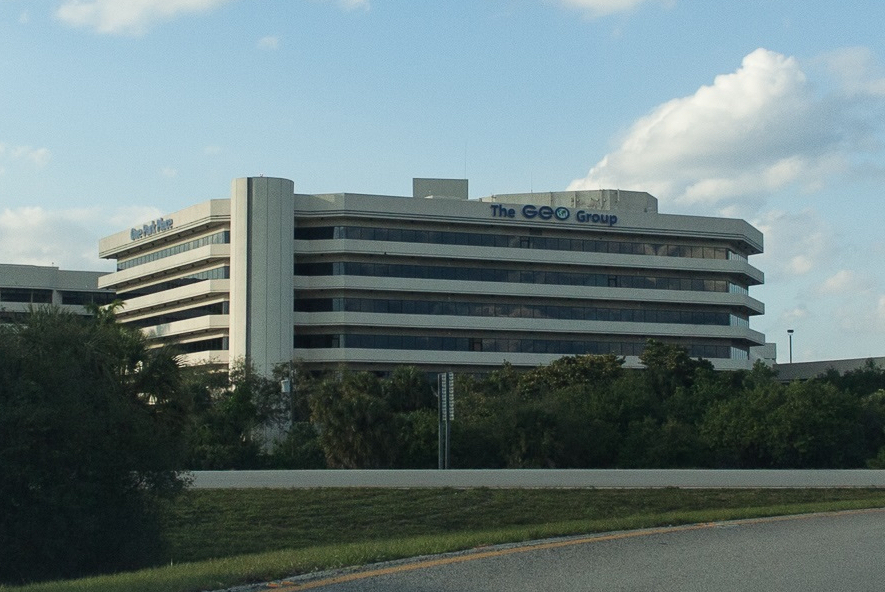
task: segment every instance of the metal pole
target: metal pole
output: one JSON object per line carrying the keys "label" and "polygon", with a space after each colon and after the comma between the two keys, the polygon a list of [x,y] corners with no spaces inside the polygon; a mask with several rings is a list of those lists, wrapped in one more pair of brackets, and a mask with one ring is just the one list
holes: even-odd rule
{"label": "metal pole", "polygon": [[451,422],[447,413],[445,431],[446,431],[445,450],[445,469],[450,469],[450,453],[451,431]]}
{"label": "metal pole", "polygon": [[296,416],[295,397],[296,397],[294,376],[292,362],[290,359],[288,366],[289,381],[291,390],[289,403],[290,405],[290,427],[293,428],[296,421]]}
{"label": "metal pole", "polygon": [[794,330],[792,329],[788,329],[787,331],[789,339],[789,361],[791,365],[793,361],[793,336]]}
{"label": "metal pole", "polygon": [[437,375],[438,416],[439,423],[438,436],[438,469],[440,470],[444,469],[445,465],[444,451],[445,447],[445,434],[444,419],[445,415],[444,404],[444,392],[442,375]]}

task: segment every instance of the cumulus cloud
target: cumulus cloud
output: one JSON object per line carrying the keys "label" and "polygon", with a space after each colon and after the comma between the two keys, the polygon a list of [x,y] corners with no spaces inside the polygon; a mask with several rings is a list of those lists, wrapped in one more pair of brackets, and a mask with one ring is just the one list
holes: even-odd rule
{"label": "cumulus cloud", "polygon": [[143,207],[124,207],[109,212],[104,208],[83,208],[52,210],[39,207],[20,207],[0,210],[0,260],[5,263],[40,265],[55,265],[65,269],[82,270],[109,270],[113,268],[113,263],[98,258],[98,241],[102,237],[158,217],[163,214],[155,208]]}
{"label": "cumulus cloud", "polygon": [[806,275],[814,269],[832,262],[837,252],[838,241],[831,225],[826,222],[816,210],[805,209],[797,212],[768,211],[752,221],[753,225],[761,231],[765,238],[765,252],[754,259],[754,265],[766,269],[766,282],[777,282],[791,277]]}
{"label": "cumulus cloud", "polygon": [[797,60],[765,49],[759,49],[746,56],[735,72],[718,76],[711,85],[702,87],[692,95],[668,101],[634,123],[625,134],[618,147],[593,166],[586,177],[574,180],[568,189],[594,189],[604,187],[645,190],[676,203],[712,211],[795,184],[804,191],[819,190],[830,176],[848,170],[851,155],[866,146],[871,132],[872,119],[859,126],[851,103],[843,97],[821,97],[815,94]]}
{"label": "cumulus cloud", "polygon": [[25,162],[37,167],[41,168],[47,165],[51,157],[51,153],[49,149],[45,148],[34,148],[30,146],[8,146],[4,144],[0,144],[0,162]]}
{"label": "cumulus cloud", "polygon": [[873,55],[870,49],[865,47],[852,47],[848,48],[842,48],[824,55],[821,59],[832,75],[840,81],[842,90],[852,95],[885,97],[885,74],[877,66]]}
{"label": "cumulus cloud", "polygon": [[362,9],[367,10],[369,7],[369,0],[337,0],[337,3],[343,8],[347,10],[351,10]]}
{"label": "cumulus cloud", "polygon": [[859,277],[857,273],[851,270],[841,269],[826,279],[820,288],[820,293],[825,294],[839,295],[848,292],[856,291],[863,280]]}
{"label": "cumulus cloud", "polygon": [[[557,0],[559,4],[569,8],[574,8],[584,11],[589,15],[593,17],[598,17],[605,16],[616,13],[629,11],[636,8],[640,5],[650,3],[649,0]],[[657,3],[670,5],[676,3],[672,1],[660,0],[653,0]]]}
{"label": "cumulus cloud", "polygon": [[279,48],[279,38],[275,36],[265,36],[260,39],[257,43],[257,47],[261,49],[269,50],[273,50]]}
{"label": "cumulus cloud", "polygon": [[156,23],[170,20],[183,14],[205,12],[216,8],[231,0],[65,0],[56,12],[56,17],[69,25],[92,29],[101,33],[112,34],[137,35],[142,34]]}

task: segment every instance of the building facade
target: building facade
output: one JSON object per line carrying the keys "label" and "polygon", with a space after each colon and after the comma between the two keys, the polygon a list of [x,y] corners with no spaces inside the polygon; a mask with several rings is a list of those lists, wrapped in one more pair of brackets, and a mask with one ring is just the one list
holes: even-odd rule
{"label": "building facade", "polygon": [[246,357],[265,371],[281,361],[300,360],[315,370],[342,365],[381,372],[406,363],[430,370],[486,371],[507,362],[523,368],[547,363],[563,355],[615,353],[635,366],[648,338],[684,345],[692,356],[710,359],[721,370],[750,367],[750,349],[764,344],[764,335],[749,328],[750,317],[764,313],[763,304],[749,295],[750,287],[763,283],[763,274],[749,263],[749,257],[762,252],[762,234],[743,220],[659,214],[656,199],[647,193],[609,190],[498,195],[467,200],[467,180],[414,179],[412,197],[342,193],[315,195],[295,194],[292,180],[260,177],[233,180],[230,199],[211,200],[100,240],[100,255],[117,261],[117,271],[101,278],[100,286],[116,291],[125,304],[118,318],[142,328],[152,340],[178,343],[189,362],[225,364]]}
{"label": "building facade", "polygon": [[20,319],[34,307],[44,305],[55,305],[74,314],[89,314],[86,306],[91,303],[102,305],[108,304],[114,300],[116,294],[110,289],[102,289],[98,287],[99,278],[104,274],[100,272],[62,270],[57,267],[10,264],[0,264],[0,322],[12,322]]}

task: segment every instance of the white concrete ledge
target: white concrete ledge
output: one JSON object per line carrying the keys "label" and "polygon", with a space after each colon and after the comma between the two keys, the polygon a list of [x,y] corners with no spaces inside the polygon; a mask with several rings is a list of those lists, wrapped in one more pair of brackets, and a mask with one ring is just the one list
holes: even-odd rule
{"label": "white concrete ledge", "polygon": [[481,487],[504,488],[765,488],[885,488],[885,470],[654,470],[551,470],[541,469],[514,470],[315,470],[293,471],[284,470],[236,471],[197,471],[192,473],[194,489],[275,488],[312,488],[371,487],[390,488]]}

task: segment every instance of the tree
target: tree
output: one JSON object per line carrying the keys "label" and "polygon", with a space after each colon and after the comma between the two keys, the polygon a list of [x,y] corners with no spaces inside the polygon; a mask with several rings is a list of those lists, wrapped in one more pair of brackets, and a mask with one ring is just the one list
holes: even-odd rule
{"label": "tree", "polygon": [[155,506],[159,498],[174,495],[184,484],[179,472],[184,454],[184,409],[178,396],[179,372],[173,352],[163,349],[148,349],[141,334],[114,323],[113,307],[92,318],[83,318],[50,307],[33,310],[21,324],[0,326],[0,549],[0,581],[16,582],[141,567],[159,558],[161,550]]}
{"label": "tree", "polygon": [[786,387],[782,404],[769,419],[772,435],[772,448],[777,466],[793,468],[858,468],[866,461],[863,441],[863,429],[861,421],[861,403],[858,398],[829,384],[817,380],[792,382]]}
{"label": "tree", "polygon": [[367,372],[354,373],[343,369],[339,375],[328,377],[320,383],[310,400],[311,422],[319,429],[319,439],[330,468],[388,468],[394,465],[394,452],[393,412],[383,394],[381,383],[375,375]]}
{"label": "tree", "polygon": [[274,446],[287,438],[286,432],[291,422],[290,402],[282,396],[279,381],[260,375],[251,364],[244,360],[238,360],[228,371],[197,370],[195,382],[203,388],[202,403],[192,416],[191,439],[191,467],[203,469],[255,469],[262,465],[262,455],[270,451]]}
{"label": "tree", "polygon": [[599,384],[609,384],[623,375],[624,371],[623,367],[624,359],[611,354],[605,355],[589,355],[565,356],[557,359],[547,365],[525,373],[519,377],[518,388],[523,397],[531,398],[556,389],[578,385]]}
{"label": "tree", "polygon": [[690,358],[686,349],[677,345],[667,344],[654,340],[648,340],[645,348],[640,357],[641,362],[646,366],[645,377],[649,385],[661,401],[668,399],[681,387],[688,388],[694,383],[697,373],[702,370],[713,371],[713,364],[707,360]]}

